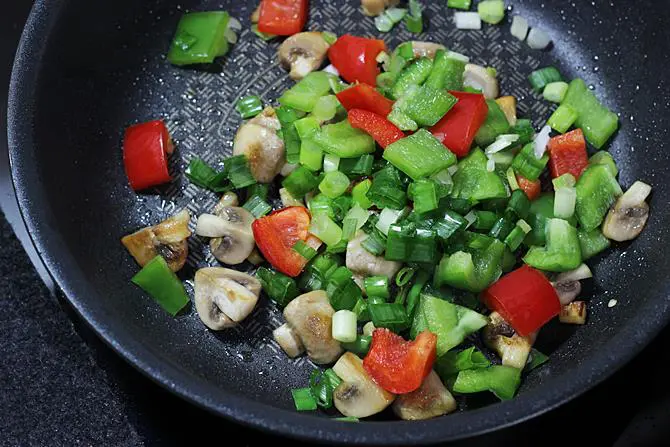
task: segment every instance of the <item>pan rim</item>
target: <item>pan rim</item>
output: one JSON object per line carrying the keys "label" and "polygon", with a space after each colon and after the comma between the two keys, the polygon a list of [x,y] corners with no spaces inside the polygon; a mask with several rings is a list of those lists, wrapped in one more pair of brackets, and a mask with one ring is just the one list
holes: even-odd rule
{"label": "pan rim", "polygon": [[[670,318],[670,303],[661,296],[647,303],[637,311],[648,319],[643,332],[629,323],[623,326],[596,354],[567,373],[547,380],[542,388],[521,395],[510,401],[495,404],[481,409],[450,415],[448,425],[442,418],[418,422],[395,421],[348,424],[345,431],[340,424],[326,418],[310,416],[270,406],[218,388],[166,361],[103,318],[96,316],[93,308],[78,296],[76,284],[57,267],[63,255],[59,253],[59,260],[49,254],[53,239],[44,238],[48,230],[41,225],[22,182],[21,170],[25,163],[20,147],[33,144],[31,134],[34,130],[29,115],[34,99],[32,86],[36,83],[42,54],[39,36],[49,31],[57,20],[60,6],[68,0],[36,0],[26,24],[17,52],[11,78],[8,105],[8,142],[12,180],[22,218],[28,230],[31,240],[48,272],[80,318],[113,350],[148,378],[189,402],[235,422],[275,434],[311,441],[374,445],[427,444],[457,440],[487,433],[514,425],[545,413],[577,397],[609,377],[629,361],[660,332]],[[614,346],[618,355],[609,355]]]}

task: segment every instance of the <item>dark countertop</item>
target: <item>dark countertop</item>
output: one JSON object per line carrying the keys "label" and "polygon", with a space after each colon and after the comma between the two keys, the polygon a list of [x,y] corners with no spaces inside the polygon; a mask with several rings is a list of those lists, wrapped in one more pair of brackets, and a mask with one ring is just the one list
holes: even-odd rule
{"label": "dark countertop", "polygon": [[[276,440],[270,436],[243,428],[209,414],[175,397],[141,375],[110,350],[72,311],[66,301],[46,287],[14,233],[26,244],[26,234],[16,208],[8,176],[4,129],[0,136],[0,203],[7,218],[0,216],[0,236],[3,249],[0,254],[0,359],[0,445],[35,445],[68,446],[75,445],[154,446],[192,444],[212,432],[224,433],[234,430],[251,444]],[[545,415],[517,426],[467,442],[461,445],[534,444],[550,435],[553,441],[573,442],[579,439],[572,430],[584,426],[598,445],[662,445],[670,439],[670,390],[665,384],[665,368],[661,365],[670,337],[670,330],[666,330],[639,357],[611,378],[583,396]],[[7,85],[9,63],[31,1],[17,0],[4,5],[0,25],[0,85]],[[6,97],[4,87],[0,99],[0,119],[5,123]],[[50,283],[29,245],[27,250],[45,279]]]}

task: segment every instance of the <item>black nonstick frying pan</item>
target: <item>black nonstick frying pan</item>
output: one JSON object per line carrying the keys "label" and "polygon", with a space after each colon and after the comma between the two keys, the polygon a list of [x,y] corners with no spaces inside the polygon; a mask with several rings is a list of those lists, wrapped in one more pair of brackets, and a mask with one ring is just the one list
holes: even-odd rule
{"label": "black nonstick frying pan", "polygon": [[[289,389],[306,385],[312,365],[304,359],[289,361],[271,340],[271,330],[282,322],[280,312],[263,299],[252,317],[237,330],[217,333],[205,329],[193,309],[174,319],[128,281],[138,268],[119,242],[121,236],[188,206],[193,215],[211,209],[217,197],[190,184],[181,174],[189,158],[196,154],[213,163],[229,154],[240,119],[232,105],[247,91],[271,102],[291,82],[276,62],[277,43],[264,43],[250,32],[248,18],[256,2],[191,0],[37,0],[17,54],[10,91],[9,138],[14,182],[22,211],[35,244],[54,279],[75,308],[108,344],[145,374],[186,399],[236,421],[273,432],[311,440],[390,445],[426,443],[457,439],[504,427],[542,413],[582,393],[617,370],[657,334],[670,318],[670,262],[667,258],[670,183],[668,137],[670,42],[670,5],[663,1],[506,1],[514,7],[503,24],[478,31],[458,31],[453,25],[445,1],[425,1],[429,23],[420,40],[432,40],[469,55],[475,62],[497,67],[504,92],[519,97],[521,114],[533,117],[537,127],[548,117],[549,105],[530,91],[526,75],[539,66],[556,65],[567,78],[582,77],[606,105],[620,114],[622,126],[609,148],[621,168],[620,181],[626,187],[639,178],[654,186],[650,224],[637,241],[619,246],[591,263],[596,278],[590,289],[589,324],[578,328],[551,324],[539,334],[538,349],[552,354],[550,363],[529,375],[515,400],[498,404],[481,395],[461,402],[463,411],[428,422],[401,422],[382,416],[372,422],[345,424],[332,421],[327,414],[295,413]],[[231,53],[216,66],[200,71],[178,69],[168,64],[165,55],[179,17],[188,10],[225,9],[242,21],[244,30]],[[171,168],[177,178],[168,186],[139,196],[128,187],[122,164],[120,138],[126,125],[161,117],[167,121],[179,148]],[[377,37],[372,20],[360,14],[358,0],[337,1],[311,0],[309,28]],[[535,52],[509,35],[510,15],[519,14],[548,31],[555,41],[549,52]],[[213,261],[202,242],[192,237],[188,267],[180,273],[184,279],[192,278],[195,269]],[[413,37],[401,26],[383,37],[391,47]],[[615,308],[606,304],[615,298]]]}

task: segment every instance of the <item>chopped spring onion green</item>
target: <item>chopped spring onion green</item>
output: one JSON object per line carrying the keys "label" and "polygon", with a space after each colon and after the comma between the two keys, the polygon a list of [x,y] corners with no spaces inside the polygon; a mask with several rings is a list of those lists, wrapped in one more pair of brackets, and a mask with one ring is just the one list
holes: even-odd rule
{"label": "chopped spring onion green", "polygon": [[[438,197],[436,184],[433,180],[425,179],[420,179],[411,184],[408,190],[409,197],[413,202],[415,212],[421,214],[434,210],[438,208]],[[445,172],[444,170],[439,172]]]}
{"label": "chopped spring onion green", "polygon": [[464,370],[485,368],[491,365],[491,363],[484,354],[473,346],[465,350],[459,352],[453,351],[449,351],[438,359],[435,364],[436,371],[443,381],[446,381]]}
{"label": "chopped spring onion green", "polygon": [[485,155],[491,155],[501,151],[509,147],[520,139],[520,136],[517,134],[503,134],[497,136],[495,141],[488,146],[485,150]]}
{"label": "chopped spring onion green", "polygon": [[363,358],[368,352],[373,338],[369,335],[358,335],[354,341],[349,343],[343,343],[342,346],[346,351],[349,351]]}
{"label": "chopped spring onion green", "polygon": [[519,185],[516,178],[516,175],[512,166],[511,166],[507,169],[506,173],[506,177],[509,184],[511,190],[514,191],[519,189]]}
{"label": "chopped spring onion green", "polygon": [[224,165],[224,171],[232,184],[237,189],[241,189],[257,182],[251,173],[246,156],[242,155],[238,155],[226,159]]}
{"label": "chopped spring onion green", "polygon": [[256,276],[260,283],[264,291],[270,299],[276,302],[280,307],[284,307],[300,293],[294,279],[275,271],[261,266],[256,272]]}
{"label": "chopped spring onion green", "polygon": [[291,390],[292,395],[297,412],[298,411],[312,411],[317,409],[317,402],[312,393],[311,388],[300,388]]}
{"label": "chopped spring onion green", "polygon": [[340,104],[335,95],[326,95],[319,98],[315,104],[314,108],[312,112],[313,116],[320,122],[325,122],[330,120],[334,118],[337,112],[337,109]]}
{"label": "chopped spring onion green", "polygon": [[561,103],[566,95],[568,88],[568,83],[561,81],[553,82],[546,85],[543,91],[543,96],[545,100],[550,101],[556,103]]}
{"label": "chopped spring onion green", "polygon": [[380,213],[378,222],[376,223],[376,227],[379,231],[385,235],[388,235],[388,232],[391,225],[398,221],[405,212],[405,210],[396,210],[388,208],[384,208]]}
{"label": "chopped spring onion green", "polygon": [[281,106],[275,109],[277,117],[281,124],[281,135],[285,144],[285,150],[287,163],[297,164],[299,162],[300,146],[300,139],[296,128],[293,123],[300,118],[301,111],[299,112],[286,106]]}
{"label": "chopped spring onion green", "polygon": [[337,36],[333,33],[328,31],[325,31],[321,33],[324,40],[330,45],[334,44],[337,40]]}
{"label": "chopped spring onion green", "polygon": [[319,214],[314,216],[311,222],[309,230],[310,232],[322,241],[329,247],[338,244],[342,238],[342,230],[327,214]]}
{"label": "chopped spring onion green", "polygon": [[[485,231],[489,231],[495,224],[498,221],[499,217],[495,212],[483,210],[474,211],[474,220],[473,225],[476,230]],[[468,220],[467,217],[466,215],[466,220]]]}
{"label": "chopped spring onion green", "polygon": [[418,0],[409,0],[408,5],[409,9],[409,13],[405,17],[405,23],[408,31],[412,33],[418,34],[423,31],[423,19],[422,17],[423,7]]}
{"label": "chopped spring onion green", "polygon": [[360,175],[370,175],[372,172],[374,160],[373,156],[369,154],[364,154],[359,157],[353,158],[345,158],[340,160],[339,167],[338,169],[343,173],[347,175],[357,176]]}
{"label": "chopped spring onion green", "polygon": [[189,301],[188,296],[181,281],[170,268],[165,260],[162,256],[158,255],[146,264],[131,280],[135,284],[140,287],[146,292],[165,310],[173,316],[183,309]]}
{"label": "chopped spring onion green", "polygon": [[324,172],[328,172],[337,171],[340,162],[340,158],[336,155],[331,154],[327,154],[324,156],[323,165],[323,170]]}
{"label": "chopped spring onion green", "polygon": [[342,224],[342,240],[347,241],[352,240],[355,235],[357,228],[358,219],[350,217],[345,217]]}
{"label": "chopped spring onion green", "polygon": [[342,266],[337,268],[330,276],[326,288],[326,292],[332,306],[335,310],[353,310],[358,300],[362,298],[362,294],[360,289],[353,279],[353,273],[347,268]]}
{"label": "chopped spring onion green", "polygon": [[352,189],[352,196],[354,203],[358,204],[362,208],[368,210],[372,205],[370,199],[366,196],[372,185],[372,181],[370,179],[366,179],[356,184]]}
{"label": "chopped spring onion green", "polygon": [[534,139],[535,135],[535,131],[530,120],[526,119],[518,119],[516,124],[510,129],[510,133],[518,134],[521,138],[515,144],[522,146],[530,142]]}
{"label": "chopped spring onion green", "polygon": [[484,391],[492,391],[500,400],[508,400],[513,398],[520,383],[521,377],[521,370],[510,366],[494,365],[487,368],[477,369],[471,369],[460,371],[453,386],[453,390],[458,393],[474,393]]}
{"label": "chopped spring onion green", "polygon": [[405,17],[407,13],[407,9],[397,8],[393,7],[388,9],[381,14],[376,17],[374,21],[376,27],[378,31],[383,32],[388,32],[398,23]]}
{"label": "chopped spring onion green", "polygon": [[357,317],[355,313],[349,310],[339,310],[332,315],[332,338],[341,343],[351,343],[356,341],[357,337]]}
{"label": "chopped spring onion green", "polygon": [[392,166],[388,166],[375,173],[373,182],[366,195],[371,202],[379,208],[389,208],[399,210],[404,208],[407,202],[407,197],[406,192],[402,184],[399,171]]}
{"label": "chopped spring onion green", "polygon": [[559,71],[554,67],[550,66],[536,70],[531,73],[528,79],[533,89],[540,92],[549,84],[554,82],[558,82],[562,81],[562,77]]}
{"label": "chopped spring onion green", "polygon": [[471,0],[448,0],[447,5],[450,8],[465,10],[469,10],[471,6]]}
{"label": "chopped spring onion green", "polygon": [[474,211],[471,211],[465,215],[464,218],[465,219],[467,223],[465,229],[467,229],[475,223],[477,219],[476,215]]}
{"label": "chopped spring onion green", "polygon": [[225,192],[233,189],[229,183],[225,170],[221,172],[217,172],[210,166],[200,158],[194,157],[189,163],[185,173],[191,182],[201,187],[209,189],[215,192]]}
{"label": "chopped spring onion green", "polygon": [[259,114],[263,109],[263,105],[260,98],[254,95],[246,96],[238,100],[236,104],[235,108],[240,114],[243,119],[251,118]]}
{"label": "chopped spring onion green", "polygon": [[535,156],[533,143],[528,143],[515,157],[512,166],[517,173],[529,180],[533,181],[538,179],[541,173],[547,165],[549,157],[546,154],[539,159]]}
{"label": "chopped spring onion green", "polygon": [[526,19],[518,15],[513,17],[511,28],[511,34],[520,41],[524,41],[526,39],[529,29],[528,23]]}
{"label": "chopped spring onion green", "polygon": [[532,28],[529,33],[527,38],[527,42],[530,48],[537,50],[542,50],[548,47],[551,42],[551,38],[544,30],[537,28]]}
{"label": "chopped spring onion green", "polygon": [[261,183],[255,183],[247,188],[247,197],[250,198],[254,196],[258,196],[264,200],[267,200],[268,195],[269,191],[269,185]]}
{"label": "chopped spring onion green", "polygon": [[382,233],[375,229],[374,231],[369,234],[367,238],[362,241],[361,245],[365,250],[374,255],[378,256],[384,253],[386,245],[386,237]]}
{"label": "chopped spring onion green", "polygon": [[531,227],[521,218],[516,224],[515,228],[513,229],[505,239],[504,242],[512,252],[516,251],[518,249],[528,233],[531,231]]}
{"label": "chopped spring onion green", "polygon": [[479,2],[478,7],[478,13],[482,21],[491,24],[496,24],[500,23],[503,19],[505,14],[505,8],[504,1],[500,0],[487,0]]}
{"label": "chopped spring onion green", "polygon": [[291,174],[282,181],[282,186],[287,189],[292,196],[298,199],[302,199],[306,194],[317,188],[321,180],[321,177],[314,174],[308,169],[302,166],[297,167]]}
{"label": "chopped spring onion green", "polygon": [[548,120],[547,123],[550,127],[558,132],[563,133],[567,132],[578,119],[579,115],[574,109],[574,108],[566,104],[561,104],[552,114]]}
{"label": "chopped spring onion green", "polygon": [[412,279],[416,273],[416,269],[412,267],[404,267],[397,273],[395,278],[395,282],[398,287],[402,287],[409,283]]}
{"label": "chopped spring onion green", "polygon": [[522,190],[517,190],[512,192],[511,196],[506,207],[506,212],[512,212],[517,217],[523,219],[527,218],[531,203],[527,196]]}
{"label": "chopped spring onion green", "polygon": [[456,28],[460,29],[473,30],[480,30],[482,27],[482,22],[481,18],[479,14],[475,12],[455,12],[454,15],[454,20]]}
{"label": "chopped spring onion green", "polygon": [[292,247],[294,251],[298,252],[301,256],[309,261],[314,258],[317,254],[317,250],[309,246],[302,240],[298,240]]}
{"label": "chopped spring onion green", "polygon": [[391,226],[386,243],[385,258],[388,260],[407,262],[430,263],[437,263],[437,240],[436,233],[430,230],[418,229],[412,224],[404,226],[394,225]]}
{"label": "chopped spring onion green", "polygon": [[401,332],[409,327],[409,322],[403,305],[398,303],[377,303],[373,304],[369,304],[369,310],[372,321],[376,328],[387,328],[395,332]]}
{"label": "chopped spring onion green", "polygon": [[259,218],[267,214],[272,211],[272,207],[261,197],[257,195],[253,195],[243,206],[243,208],[247,209],[255,218]]}
{"label": "chopped spring onion green", "polygon": [[276,35],[271,34],[262,32],[258,29],[258,25],[254,23],[251,27],[252,32],[263,40],[268,41],[273,39],[277,37]]}
{"label": "chopped spring onion green", "polygon": [[328,197],[333,199],[342,195],[348,189],[350,182],[349,178],[344,173],[337,171],[332,171],[326,173],[318,187],[321,192]]}
{"label": "chopped spring onion green", "polygon": [[370,212],[362,208],[358,204],[354,204],[350,209],[343,220],[345,221],[349,219],[354,222],[354,231],[362,228],[365,224],[369,218]]}
{"label": "chopped spring onion green", "polygon": [[388,281],[388,277],[384,276],[371,276],[364,279],[364,286],[367,296],[375,296],[380,297],[386,299],[390,298],[389,286]]}

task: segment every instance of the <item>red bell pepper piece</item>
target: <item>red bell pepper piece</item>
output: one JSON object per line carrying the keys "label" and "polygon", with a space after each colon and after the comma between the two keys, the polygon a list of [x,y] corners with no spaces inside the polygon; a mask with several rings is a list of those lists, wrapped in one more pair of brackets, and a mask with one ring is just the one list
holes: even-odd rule
{"label": "red bell pepper piece", "polygon": [[258,26],[259,31],[270,34],[285,36],[289,36],[301,32],[306,22],[308,13],[308,0],[262,0],[260,7],[260,12]]}
{"label": "red bell pepper piece", "polygon": [[551,138],[548,144],[550,170],[553,178],[555,178],[567,173],[572,174],[577,180],[588,165],[588,157],[586,149],[586,143],[582,129],[577,129],[568,133]]}
{"label": "red bell pepper piece", "polygon": [[523,266],[504,276],[484,291],[482,296],[485,303],[489,308],[498,312],[515,330],[521,336],[526,336],[536,331],[560,312],[561,306],[557,293],[552,285],[541,272],[527,265]]}
{"label": "red bell pepper piece", "polygon": [[357,84],[336,94],[338,100],[347,111],[354,109],[361,109],[369,111],[385,117],[392,111],[393,101],[385,97],[374,88],[367,84]]}
{"label": "red bell pepper piece", "polygon": [[171,180],[168,170],[167,154],[172,153],[173,148],[169,132],[162,120],[156,120],[131,126],[125,130],[123,149],[123,156],[125,171],[132,188],[137,191],[165,183]]}
{"label": "red bell pepper piece", "polygon": [[310,224],[311,218],[307,210],[303,207],[288,207],[274,212],[262,218],[256,220],[251,224],[256,244],[266,260],[277,270],[292,277],[298,276],[308,261],[292,248],[298,240],[307,241],[311,245],[308,231]]}
{"label": "red bell pepper piece", "polygon": [[451,91],[449,92],[459,100],[440,121],[430,129],[431,133],[447,147],[452,152],[460,158],[465,157],[469,151],[476,134],[485,121],[487,116],[488,110],[484,96],[480,94]]}
{"label": "red bell pepper piece", "polygon": [[532,201],[539,197],[541,190],[541,183],[539,179],[533,181],[529,180],[522,176],[516,173],[516,179],[520,189],[527,195],[528,199]]}
{"label": "red bell pepper piece", "polygon": [[406,341],[400,336],[385,328],[374,330],[370,349],[363,362],[363,366],[367,372],[378,385],[387,391],[397,394],[402,394],[412,392],[420,387],[424,379],[430,372],[436,357],[436,350],[437,336],[429,331],[425,331],[419,334],[414,341]]}
{"label": "red bell pepper piece", "polygon": [[376,86],[376,77],[380,72],[376,58],[380,52],[385,51],[386,47],[384,41],[375,39],[368,39],[347,34],[340,37],[328,50],[328,56],[331,63],[346,81],[352,83],[357,81],[368,84],[372,86]]}
{"label": "red bell pepper piece", "polygon": [[382,116],[366,110],[356,109],[351,109],[348,114],[348,120],[352,127],[360,129],[372,136],[378,144],[384,148],[393,143],[405,137],[404,133],[392,123]]}

